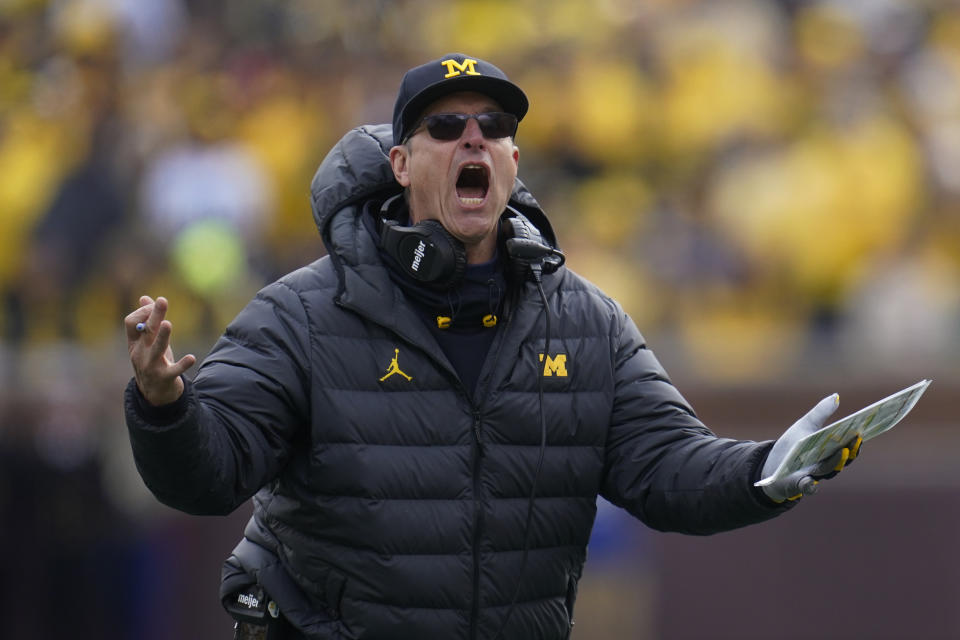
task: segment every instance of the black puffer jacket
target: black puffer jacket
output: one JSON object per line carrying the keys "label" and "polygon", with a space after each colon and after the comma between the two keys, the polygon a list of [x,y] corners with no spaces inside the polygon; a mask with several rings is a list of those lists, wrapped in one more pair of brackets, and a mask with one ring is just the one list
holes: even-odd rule
{"label": "black puffer jacket", "polygon": [[[245,534],[257,552],[228,563],[228,579],[242,569],[262,579],[287,615],[313,639],[494,638],[520,586],[503,638],[567,639],[598,493],[656,529],[707,534],[768,519],[782,512],[751,486],[769,446],[717,438],[697,420],[623,310],[595,287],[565,268],[542,278],[552,320],[550,350],[543,362],[547,323],[539,295],[530,281],[515,285],[481,373],[474,402],[425,326],[392,282],[380,260],[375,242],[358,217],[362,203],[396,189],[385,157],[391,129],[381,126],[354,129],[322,163],[312,188],[316,219],[330,254],[264,288],[227,329],[165,424],[149,423],[134,384],[128,388],[126,409],[134,453],[143,479],[162,502],[194,514],[227,514],[254,494],[255,514]],[[552,242],[552,231],[534,199],[518,181],[513,201]],[[528,501],[541,449],[541,409],[546,423],[546,442],[529,531],[527,561],[521,574]],[[538,373],[546,362],[542,403],[538,400]]]}

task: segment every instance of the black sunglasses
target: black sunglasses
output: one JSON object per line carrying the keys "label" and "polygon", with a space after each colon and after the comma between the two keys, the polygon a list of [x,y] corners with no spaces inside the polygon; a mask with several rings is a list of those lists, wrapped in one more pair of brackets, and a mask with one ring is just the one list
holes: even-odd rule
{"label": "black sunglasses", "polygon": [[422,118],[405,138],[404,143],[411,137],[424,125],[432,138],[445,141],[456,140],[461,136],[466,127],[468,120],[475,119],[479,125],[482,135],[488,139],[496,139],[515,136],[518,125],[518,119],[512,114],[501,112],[486,112],[477,114],[467,114],[445,113],[429,115]]}

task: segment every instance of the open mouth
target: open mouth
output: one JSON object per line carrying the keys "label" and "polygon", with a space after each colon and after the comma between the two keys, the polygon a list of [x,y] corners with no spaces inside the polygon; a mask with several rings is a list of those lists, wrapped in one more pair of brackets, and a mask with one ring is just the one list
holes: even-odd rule
{"label": "open mouth", "polygon": [[463,205],[468,206],[475,206],[483,203],[487,195],[489,184],[488,171],[485,166],[477,164],[468,164],[461,168],[456,185],[456,191],[458,198]]}

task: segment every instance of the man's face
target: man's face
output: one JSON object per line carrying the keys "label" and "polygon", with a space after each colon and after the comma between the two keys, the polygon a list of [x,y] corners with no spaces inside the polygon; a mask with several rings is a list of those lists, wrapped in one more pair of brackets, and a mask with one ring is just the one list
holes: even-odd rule
{"label": "man's face", "polygon": [[[390,156],[396,180],[408,190],[411,224],[428,219],[437,220],[466,246],[468,261],[474,263],[490,260],[494,254],[498,221],[508,201],[517,174],[519,151],[510,137],[495,139],[484,139],[476,119],[469,119],[459,139],[447,141],[433,139],[423,125],[410,138],[407,146],[396,146],[391,149]],[[441,113],[473,114],[502,111],[502,107],[494,100],[482,94],[470,92],[449,94],[431,104],[420,117]]]}

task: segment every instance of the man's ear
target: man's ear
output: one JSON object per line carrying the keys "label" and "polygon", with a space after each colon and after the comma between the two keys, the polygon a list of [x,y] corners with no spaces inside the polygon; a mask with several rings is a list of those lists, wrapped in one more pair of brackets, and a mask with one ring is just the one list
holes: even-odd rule
{"label": "man's ear", "polygon": [[405,188],[410,185],[410,181],[408,173],[409,161],[409,148],[403,145],[398,145],[391,148],[389,153],[389,157],[393,173],[398,183]]}

